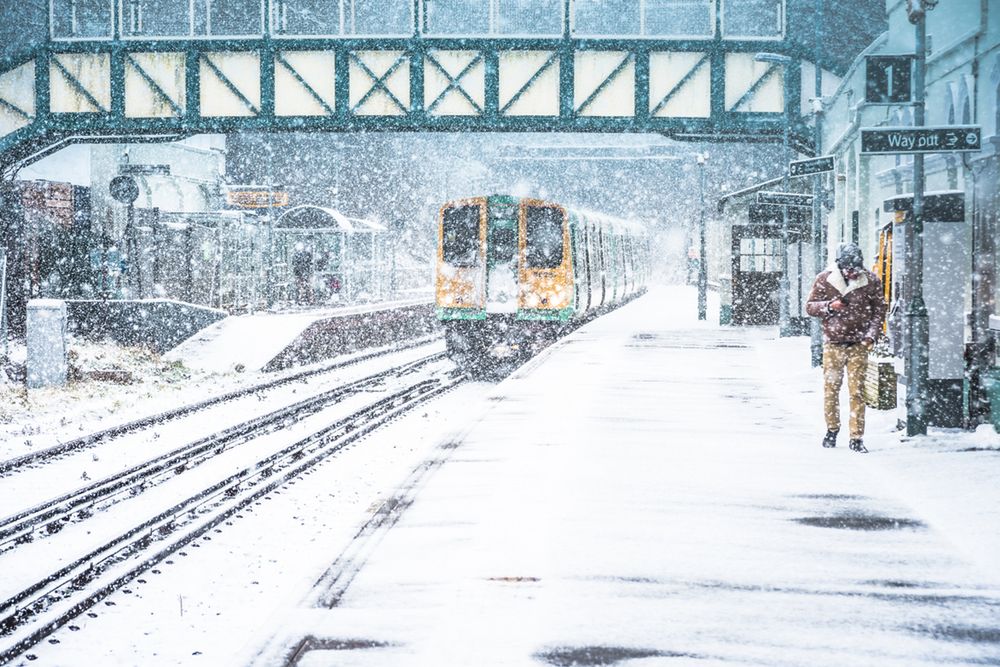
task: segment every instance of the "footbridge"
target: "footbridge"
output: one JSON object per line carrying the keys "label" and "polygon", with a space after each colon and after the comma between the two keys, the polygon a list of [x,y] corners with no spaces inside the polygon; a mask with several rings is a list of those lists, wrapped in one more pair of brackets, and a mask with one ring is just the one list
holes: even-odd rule
{"label": "footbridge", "polygon": [[[787,125],[804,153],[810,152],[805,125],[818,65],[789,24],[789,0],[49,0],[48,39],[28,53],[5,54],[0,63],[0,168],[30,160],[68,142],[165,140],[193,133],[243,131],[545,131],[658,132],[684,139],[776,140]],[[824,84],[836,85],[835,67],[819,62]],[[15,10],[5,10],[4,20],[16,20]],[[760,52],[778,54],[779,58],[760,59]]]}

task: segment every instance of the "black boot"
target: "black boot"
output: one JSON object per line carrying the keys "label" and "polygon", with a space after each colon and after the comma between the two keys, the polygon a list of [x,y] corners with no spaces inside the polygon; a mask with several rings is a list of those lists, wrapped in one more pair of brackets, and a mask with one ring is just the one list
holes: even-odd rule
{"label": "black boot", "polygon": [[827,431],[827,432],[822,442],[822,446],[825,448],[833,448],[836,446],[836,442],[838,431]]}
{"label": "black boot", "polygon": [[854,439],[850,439],[849,448],[853,451],[860,453],[868,453],[868,451],[864,445],[862,439],[858,438]]}

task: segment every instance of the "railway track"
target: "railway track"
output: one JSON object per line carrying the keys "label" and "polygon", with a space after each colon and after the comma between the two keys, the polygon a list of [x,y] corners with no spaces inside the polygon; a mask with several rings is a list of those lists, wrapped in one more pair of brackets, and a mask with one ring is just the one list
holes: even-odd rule
{"label": "railway track", "polygon": [[186,471],[227,450],[262,434],[276,430],[316,413],[350,395],[367,390],[394,376],[403,376],[444,357],[438,353],[329,390],[190,442],[163,454],[77,489],[0,519],[0,554],[23,544],[59,533],[66,525],[88,519],[96,512],[122,500],[134,497],[159,483]]}
{"label": "railway track", "polygon": [[[0,665],[9,662],[146,571],[270,493],[291,482],[342,449],[425,402],[465,382],[453,372],[439,372],[428,377],[415,378],[404,387],[316,430],[231,472],[226,476],[182,498],[170,507],[103,540],[100,544],[43,576],[0,603]],[[128,484],[143,484],[144,475],[164,475],[184,464],[179,452],[172,452],[160,461],[151,461],[147,471],[129,471],[121,480],[105,480],[107,489],[95,488],[82,494],[105,493],[105,497],[128,491]],[[74,500],[57,501],[33,516],[36,525],[49,526],[58,508]],[[191,457],[213,456],[219,443],[191,443]],[[257,428],[270,428],[287,416],[284,409],[263,417]],[[15,526],[33,520],[27,514],[7,524],[9,541],[16,532]],[[320,409],[310,402],[321,400],[316,396],[300,404],[297,409],[316,412]],[[406,365],[412,367],[429,363],[439,354]],[[336,400],[330,391],[327,400]]]}
{"label": "railway track", "polygon": [[191,415],[222,404],[355,365],[395,352],[418,347],[440,339],[438,335],[395,346],[390,350],[383,349],[359,355],[348,360],[323,365],[286,375],[276,379],[242,388],[190,404],[111,427],[64,442],[55,446],[9,459],[0,462],[0,479],[22,469],[44,464],[95,445],[129,434]]}

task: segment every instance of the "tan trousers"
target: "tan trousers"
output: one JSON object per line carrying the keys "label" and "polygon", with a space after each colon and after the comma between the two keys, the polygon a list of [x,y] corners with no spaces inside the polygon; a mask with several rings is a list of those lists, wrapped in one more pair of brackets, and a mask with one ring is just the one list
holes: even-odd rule
{"label": "tan trousers", "polygon": [[863,393],[863,386],[868,360],[868,350],[863,344],[845,345],[834,345],[826,343],[823,350],[824,392],[824,410],[827,429],[831,431],[838,431],[840,427],[839,395],[843,380],[845,366],[847,371],[850,403],[850,439],[862,438],[865,430],[865,405]]}

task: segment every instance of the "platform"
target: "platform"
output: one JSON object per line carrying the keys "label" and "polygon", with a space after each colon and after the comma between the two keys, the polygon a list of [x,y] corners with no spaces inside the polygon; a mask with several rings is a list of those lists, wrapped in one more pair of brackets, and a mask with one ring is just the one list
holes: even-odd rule
{"label": "platform", "polygon": [[425,333],[435,326],[433,304],[427,299],[408,300],[330,308],[306,308],[282,312],[263,312],[229,317],[202,330],[164,355],[168,361],[181,361],[188,367],[206,371],[227,372],[235,369],[247,371],[275,370],[294,365],[309,363],[358,349],[391,343],[390,335],[405,338]]}
{"label": "platform", "polygon": [[[809,367],[807,339],[778,339],[774,328],[730,328],[694,321],[695,304],[661,289],[599,319],[561,340],[502,383],[462,435],[413,473],[321,577],[312,598],[286,615],[256,665],[618,665],[715,664],[864,665],[982,664],[999,658],[1000,599],[996,537],[982,537],[982,522],[997,527],[996,491],[984,491],[1000,469],[997,458],[922,449],[932,456],[919,466],[908,455],[934,443],[900,444],[893,413],[869,412],[868,455],[819,447],[823,431],[819,371]],[[937,498],[934,479],[955,490],[948,499]]]}

